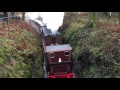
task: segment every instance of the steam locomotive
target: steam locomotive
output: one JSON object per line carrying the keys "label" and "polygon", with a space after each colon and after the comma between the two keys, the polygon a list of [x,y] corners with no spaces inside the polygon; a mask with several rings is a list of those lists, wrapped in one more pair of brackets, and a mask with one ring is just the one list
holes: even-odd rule
{"label": "steam locomotive", "polygon": [[42,41],[43,50],[44,52],[43,51],[44,57],[44,77],[47,78],[72,78],[74,77],[73,68],[73,55],[72,57],[73,50],[71,46],[69,45],[71,44],[64,44],[62,39],[61,37],[61,33],[57,31],[56,34],[52,34],[51,29],[48,29],[46,24],[42,23],[44,22],[39,21],[40,27],[40,29]]}

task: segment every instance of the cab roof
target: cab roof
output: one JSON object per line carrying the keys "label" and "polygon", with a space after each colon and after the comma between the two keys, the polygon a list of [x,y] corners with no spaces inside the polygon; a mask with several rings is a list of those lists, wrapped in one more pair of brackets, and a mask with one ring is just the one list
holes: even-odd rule
{"label": "cab roof", "polygon": [[46,46],[46,52],[55,52],[64,51],[68,51],[72,50],[72,48],[69,44],[66,44],[62,45],[56,45]]}

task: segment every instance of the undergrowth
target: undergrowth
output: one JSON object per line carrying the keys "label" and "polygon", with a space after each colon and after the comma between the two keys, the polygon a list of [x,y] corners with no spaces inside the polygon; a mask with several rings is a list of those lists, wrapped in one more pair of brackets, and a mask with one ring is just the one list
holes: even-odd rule
{"label": "undergrowth", "polygon": [[22,21],[16,21],[4,26],[2,24],[0,27],[1,27],[0,30],[0,77],[5,78],[28,78],[43,77],[43,75],[41,63],[42,56],[41,51],[42,50],[40,46],[41,45],[40,40],[36,33],[35,32],[33,27],[29,26],[26,22]]}
{"label": "undergrowth", "polygon": [[[112,32],[104,30],[104,29],[89,27],[85,24],[88,22],[84,23],[83,24],[82,20],[84,21],[86,17],[80,18],[82,19],[78,22],[77,20],[76,22],[76,18],[81,17],[83,16],[80,16],[72,18],[72,21],[75,21],[70,23],[69,22],[69,26],[65,28],[65,29],[62,34],[63,34],[63,37],[66,43],[68,43],[73,47],[74,53],[73,51],[74,63],[74,70],[76,77],[85,78],[119,78],[120,76],[120,33],[118,32]],[[63,23],[67,23],[67,21]],[[69,19],[68,21],[70,22]],[[74,18],[75,20],[73,20]]]}

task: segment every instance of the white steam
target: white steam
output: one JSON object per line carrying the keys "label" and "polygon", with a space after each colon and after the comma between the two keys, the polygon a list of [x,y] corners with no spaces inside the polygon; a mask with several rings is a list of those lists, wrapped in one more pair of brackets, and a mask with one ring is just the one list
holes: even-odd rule
{"label": "white steam", "polygon": [[27,13],[26,14],[26,19],[30,19],[34,20],[38,17],[41,16],[43,18],[43,22],[47,24],[47,27],[51,29],[52,33],[55,33],[62,24],[63,22],[64,12],[29,12]]}

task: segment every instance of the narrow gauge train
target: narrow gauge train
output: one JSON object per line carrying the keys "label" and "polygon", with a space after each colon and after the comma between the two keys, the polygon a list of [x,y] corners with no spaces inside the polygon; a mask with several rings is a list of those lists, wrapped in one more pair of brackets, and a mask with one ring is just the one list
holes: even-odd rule
{"label": "narrow gauge train", "polygon": [[68,44],[64,44],[61,37],[61,33],[57,31],[56,34],[52,34],[51,30],[47,28],[47,27],[43,22],[39,21],[36,22],[40,24],[40,28],[42,41],[44,53],[44,74],[45,72],[44,77],[47,78],[72,78],[74,77],[73,68],[73,59],[72,54],[73,50],[71,46]]}

